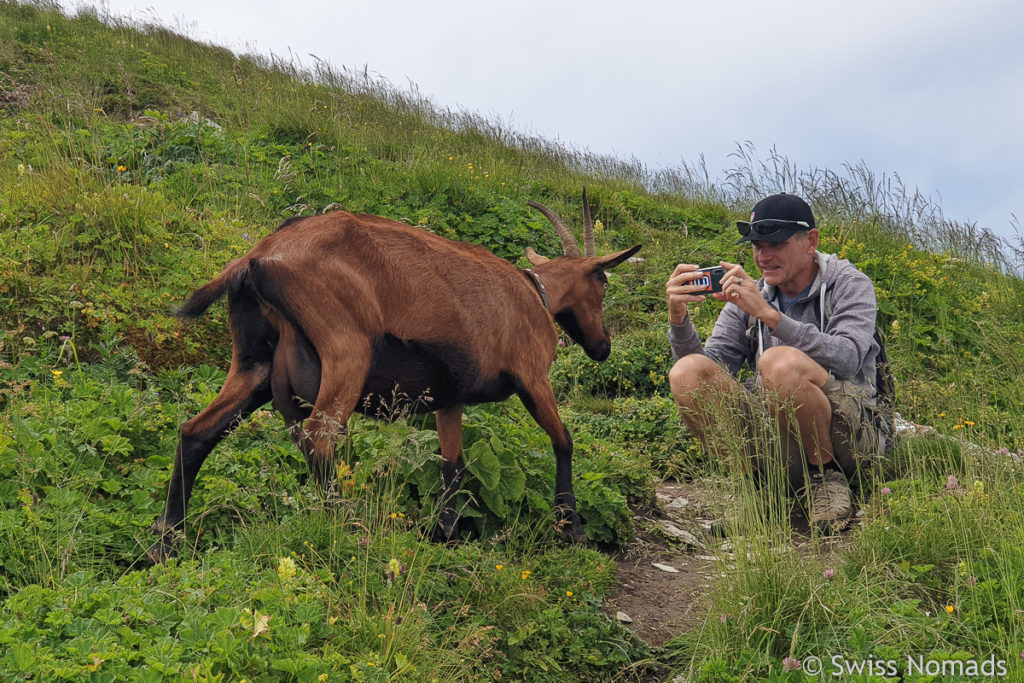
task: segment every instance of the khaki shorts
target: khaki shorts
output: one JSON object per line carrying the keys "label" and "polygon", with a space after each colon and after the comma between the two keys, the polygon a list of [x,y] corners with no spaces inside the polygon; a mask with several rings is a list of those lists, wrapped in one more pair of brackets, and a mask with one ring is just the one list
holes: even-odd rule
{"label": "khaki shorts", "polygon": [[[830,377],[822,388],[832,407],[831,434],[835,459],[848,478],[853,478],[860,469],[881,455],[885,450],[886,436],[879,426],[878,408],[873,397],[869,397],[863,389],[852,383]],[[802,487],[807,471],[806,459],[799,440],[788,434],[777,434],[779,430],[770,426],[767,433],[776,433],[779,454],[787,466],[789,485],[795,489]],[[772,421],[769,416],[758,376],[744,383],[752,399],[748,415],[760,415],[763,424],[771,425]],[[756,438],[757,429],[749,429],[749,433]],[[762,455],[756,460],[764,460]]]}

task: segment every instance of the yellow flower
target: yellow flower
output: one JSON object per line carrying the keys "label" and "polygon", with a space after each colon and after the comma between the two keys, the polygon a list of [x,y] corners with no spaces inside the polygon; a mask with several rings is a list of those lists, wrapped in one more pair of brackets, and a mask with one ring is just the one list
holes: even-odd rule
{"label": "yellow flower", "polygon": [[127,170],[127,168],[123,165],[118,165],[117,169],[119,173],[120,172],[123,172]]}
{"label": "yellow flower", "polygon": [[60,370],[51,370],[52,374],[56,377],[60,377],[62,375],[62,371]]}
{"label": "yellow flower", "polygon": [[573,592],[571,590],[567,590],[566,592],[566,596],[568,597],[572,597],[573,596]]}
{"label": "yellow flower", "polygon": [[288,582],[297,574],[297,566],[294,560],[290,557],[281,557],[279,560],[279,564],[277,570],[277,577],[284,583]]}
{"label": "yellow flower", "polygon": [[504,567],[504,565],[502,564],[496,564],[495,567],[496,571],[501,571]]}
{"label": "yellow flower", "polygon": [[941,418],[946,416],[946,413],[942,412],[943,413],[939,413],[938,416],[939,417]]}
{"label": "yellow flower", "polygon": [[393,512],[390,514],[391,519],[397,519],[398,516],[397,513]]}
{"label": "yellow flower", "polygon": [[967,426],[973,426],[976,424],[972,421],[964,421],[964,424]]}
{"label": "yellow flower", "polygon": [[964,428],[963,427],[963,425],[959,424],[958,425],[954,425],[953,428],[955,430]]}
{"label": "yellow flower", "polygon": [[526,580],[529,576],[532,573],[528,570],[525,570],[521,572],[521,578],[522,580]]}
{"label": "yellow flower", "polygon": [[945,608],[947,612],[951,614],[953,613],[955,608],[954,607],[953,605],[947,605]]}

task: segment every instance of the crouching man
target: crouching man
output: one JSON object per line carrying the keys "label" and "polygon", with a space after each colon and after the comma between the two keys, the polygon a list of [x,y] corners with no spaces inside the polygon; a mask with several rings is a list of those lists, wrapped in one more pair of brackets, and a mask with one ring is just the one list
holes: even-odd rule
{"label": "crouching man", "polygon": [[[687,309],[707,299],[692,282],[701,275],[695,265],[679,264],[665,286],[670,322],[669,338],[675,363],[669,374],[671,390],[685,425],[711,450],[726,455],[710,436],[723,419],[720,411],[733,407],[743,420],[778,424],[781,458],[754,460],[748,448],[743,455],[745,472],[763,476],[758,468],[785,466],[788,483],[810,502],[809,521],[822,532],[845,529],[853,512],[848,481],[862,464],[879,453],[885,444],[874,419],[876,357],[879,347],[875,340],[876,301],[872,281],[847,260],[818,252],[819,234],[811,207],[796,195],[776,194],[757,203],[749,220],[737,223],[742,242],[750,242],[761,280],[752,279],[741,266],[723,262],[722,291],[710,295],[726,303],[703,347]],[[743,387],[733,378],[744,364],[756,369],[755,377]]]}

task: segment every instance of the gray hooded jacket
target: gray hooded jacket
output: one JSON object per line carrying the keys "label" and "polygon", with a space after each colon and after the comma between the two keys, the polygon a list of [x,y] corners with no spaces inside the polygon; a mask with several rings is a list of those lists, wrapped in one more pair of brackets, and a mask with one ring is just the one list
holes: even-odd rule
{"label": "gray hooded jacket", "polygon": [[[773,331],[730,302],[725,304],[710,336],[703,346],[690,319],[680,325],[671,325],[668,335],[675,361],[691,353],[701,353],[721,364],[735,375],[744,363],[753,368],[764,349],[780,345],[792,346],[806,353],[838,380],[850,381],[862,388],[871,396],[875,395],[875,365],[879,348],[874,338],[876,315],[876,299],[872,281],[848,261],[835,255],[815,252],[819,269],[807,295],[793,304]],[[757,283],[763,297],[776,308],[776,287],[764,284],[762,279]],[[826,292],[831,300],[832,313],[826,316],[824,310]],[[751,323],[756,323],[754,341],[748,337],[747,331]]]}

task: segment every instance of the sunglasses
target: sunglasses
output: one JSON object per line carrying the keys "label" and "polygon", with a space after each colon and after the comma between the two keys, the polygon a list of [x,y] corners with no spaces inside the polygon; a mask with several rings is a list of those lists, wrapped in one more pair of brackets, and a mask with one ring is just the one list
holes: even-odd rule
{"label": "sunglasses", "polygon": [[747,237],[752,231],[755,236],[762,237],[768,237],[782,230],[792,230],[795,226],[799,228],[810,229],[810,224],[804,221],[780,219],[762,219],[760,220],[751,222],[745,221],[737,221],[737,228],[741,237]]}

